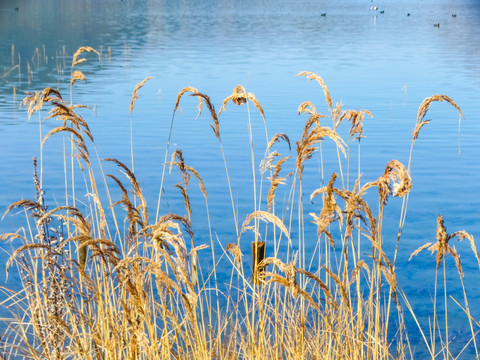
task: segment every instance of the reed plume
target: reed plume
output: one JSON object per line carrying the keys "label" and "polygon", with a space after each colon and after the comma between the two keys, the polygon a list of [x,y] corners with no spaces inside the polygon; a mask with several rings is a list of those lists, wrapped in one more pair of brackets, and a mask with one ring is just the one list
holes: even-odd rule
{"label": "reed plume", "polygon": [[285,236],[286,236],[289,241],[291,241],[289,232],[286,227],[282,220],[275,215],[271,213],[262,210],[258,210],[248,215],[243,223],[241,230],[241,233],[246,232],[244,231],[251,230],[256,231],[255,227],[249,226],[252,220],[257,219],[264,221],[266,223],[271,223],[280,229]]}
{"label": "reed plume", "polygon": [[[180,101],[182,97],[185,93],[190,92],[193,94],[199,94],[199,92],[196,88],[190,87],[185,87],[177,94],[176,103],[174,108],[174,112],[176,112],[178,109]],[[197,119],[201,114],[203,103],[200,97],[198,97],[199,104],[198,105],[198,112]]]}
{"label": "reed plume", "polygon": [[263,268],[271,264],[275,265],[281,271],[285,273],[285,277],[271,272],[265,272],[263,276],[269,282],[274,282],[279,284],[290,290],[290,291],[294,298],[299,295],[307,300],[311,306],[318,310],[321,309],[310,294],[304,290],[298,285],[297,278],[298,273],[307,277],[313,280],[318,284],[320,288],[328,298],[330,304],[334,304],[333,300],[334,298],[327,285],[312,273],[296,267],[296,258],[291,262],[287,264],[276,258],[271,257],[262,261],[259,265]]}
{"label": "reed plume", "polygon": [[235,262],[238,268],[240,268],[242,265],[242,260],[243,254],[239,246],[233,243],[228,243],[225,249],[228,252],[234,256]]}
{"label": "reed plume", "polygon": [[350,128],[349,135],[350,139],[352,139],[360,141],[363,136],[363,122],[365,114],[373,117],[370,111],[364,109],[359,111],[351,110],[345,111],[340,117],[340,121],[343,121],[345,119],[351,122],[351,126]]}
{"label": "reed plume", "polygon": [[459,106],[449,97],[446,95],[434,95],[427,98],[423,101],[419,107],[417,114],[417,119],[414,131],[413,132],[413,142],[415,142],[418,137],[421,128],[425,125],[431,121],[429,120],[424,120],[425,117],[432,103],[436,101],[445,102],[443,101],[450,103],[454,108],[458,110],[459,114],[459,135],[460,133],[460,128],[461,118],[464,118],[463,113]]}
{"label": "reed plume", "polygon": [[26,106],[29,119],[34,112],[40,111],[45,103],[50,103],[56,101],[62,104],[63,100],[59,91],[52,88],[48,87],[40,91],[38,91],[33,93],[27,92],[27,96],[22,100],[20,106]]}
{"label": "reed plume", "polygon": [[318,217],[313,213],[309,213],[313,217],[313,221],[317,226],[317,235],[320,239],[321,234],[325,234],[333,247],[335,247],[335,243],[333,238],[331,234],[328,230],[331,223],[337,220],[341,223],[343,220],[342,210],[340,208],[337,204],[333,195],[333,186],[335,181],[338,176],[336,173],[333,173],[329,182],[325,189],[321,189],[317,190],[311,194],[310,200],[312,201],[314,197],[324,192],[327,194],[323,198],[323,207]]}
{"label": "reed plume", "polygon": [[105,175],[115,181],[122,193],[122,199],[115,202],[111,205],[111,207],[122,204],[127,211],[127,218],[129,222],[129,229],[127,237],[129,246],[133,242],[136,249],[138,246],[138,232],[136,228],[136,224],[141,229],[148,226],[148,221],[149,219],[147,205],[139,184],[133,172],[124,164],[118,160],[113,158],[106,158],[104,161],[112,162],[121,168],[132,186],[134,195],[141,201],[138,207],[130,201],[128,192],[119,179],[110,174]]}
{"label": "reed plume", "polygon": [[436,251],[436,268],[438,268],[445,255],[449,254],[454,258],[459,275],[463,278],[463,271],[461,265],[460,258],[454,246],[449,246],[449,242],[453,237],[458,237],[459,241],[466,239],[470,242],[471,248],[480,267],[480,261],[478,253],[476,249],[473,236],[463,230],[448,234],[444,225],[443,215],[439,215],[437,219],[436,243],[429,242],[416,249],[411,255],[409,260],[410,260],[424,249],[430,250],[432,254]]}
{"label": "reed plume", "polygon": [[[162,193],[164,191],[163,186],[165,172],[165,168],[169,151],[170,144],[173,128],[175,114],[178,109],[180,101],[183,95],[188,92],[199,93],[198,90],[192,87],[185,87],[178,93],[170,124],[169,134],[166,147],[164,160],[164,164],[162,168],[162,173],[160,186],[157,205],[156,220],[158,220],[159,216],[160,208]],[[200,116],[203,104],[201,98],[198,98],[199,103],[198,106],[198,113],[197,118]]]}
{"label": "reed plume", "polygon": [[276,133],[268,143],[266,149],[265,158],[261,162],[260,167],[260,171],[262,175],[268,170],[273,170],[272,175],[268,179],[270,182],[270,186],[267,198],[268,211],[271,211],[274,203],[275,193],[278,186],[284,184],[287,178],[293,174],[289,173],[284,177],[280,177],[279,174],[281,170],[283,165],[291,156],[284,157],[277,161],[275,167],[273,164],[274,159],[283,156],[275,151],[269,152],[273,145],[283,139],[288,145],[290,151],[291,149],[290,140],[286,134],[280,133]]}
{"label": "reed plume", "polygon": [[256,98],[254,94],[246,92],[245,88],[241,85],[237,85],[233,90],[231,95],[224,99],[220,108],[218,115],[219,115],[226,110],[226,106],[229,101],[231,101],[235,104],[239,106],[247,103],[249,99],[254,105],[260,113],[265,122],[265,117],[264,112],[260,104]]}
{"label": "reed plume", "polygon": [[211,117],[213,122],[213,126],[212,124],[211,127],[216,137],[220,140],[220,130],[218,117],[214,107],[210,100],[209,96],[205,94],[196,92],[195,92],[190,95],[199,97],[199,101],[203,101],[207,107],[210,112]]}
{"label": "reed plume", "polygon": [[279,174],[281,170],[282,166],[291,156],[287,156],[279,160],[275,166],[272,176],[267,179],[271,182],[267,198],[268,211],[271,211],[274,203],[275,195],[276,188],[280,185],[284,185],[287,178],[293,174],[292,172],[288,173],[285,177],[280,177]]}
{"label": "reed plume", "polygon": [[266,151],[268,152],[274,144],[280,141],[280,140],[284,140],[288,144],[289,150],[291,150],[291,146],[289,138],[286,134],[282,133],[278,133],[276,134],[275,134],[269,142],[268,142]]}
{"label": "reed plume", "polygon": [[98,55],[99,59],[101,59],[101,55],[98,51],[91,47],[85,46],[87,47],[81,47],[74,53],[72,61],[71,70],[72,68],[71,74],[70,87],[72,88],[76,80],[86,80],[86,77],[83,72],[82,72],[78,70],[73,70],[75,66],[84,62],[88,60],[85,58],[80,58],[81,53],[90,52],[94,53]]}
{"label": "reed plume", "polygon": [[301,76],[305,76],[308,79],[313,81],[314,80],[318,82],[322,88],[323,91],[325,96],[325,99],[330,110],[331,112],[333,108],[333,103],[329,91],[322,78],[316,74],[312,72],[306,71],[302,71],[296,75],[297,77]]}
{"label": "reed plume", "polygon": [[[402,197],[409,193],[412,187],[412,182],[409,173],[403,164],[396,160],[392,160],[387,165],[385,169],[384,174],[375,181],[365,184],[365,190],[373,186],[377,186],[380,200],[386,206],[389,194],[393,194],[393,196]],[[393,183],[393,188],[390,184],[391,180]]]}
{"label": "reed plume", "polygon": [[315,106],[309,101],[305,101],[299,105],[298,110],[298,115],[302,114],[303,113],[307,113],[311,115],[317,114],[317,112]]}
{"label": "reed plume", "polygon": [[140,82],[136,85],[133,91],[131,100],[130,105],[130,114],[132,114],[134,108],[134,104],[136,100],[137,100],[139,96],[138,95],[139,90],[144,86],[147,81],[155,77],[151,76],[149,76]]}
{"label": "reed plume", "polygon": [[309,129],[312,125],[308,120],[304,129],[304,133],[301,140],[297,142],[297,150],[296,169],[299,175],[300,180],[302,180],[304,166],[304,162],[309,159],[317,149],[315,145],[326,137],[334,141],[337,146],[337,148],[341,150],[344,155],[346,156],[344,146],[345,144],[343,140],[336,132],[327,127],[323,127],[318,124],[311,130]]}
{"label": "reed plume", "polygon": [[88,60],[84,58],[79,58],[82,53],[88,52],[92,52],[96,54],[100,57],[100,53],[98,51],[91,47],[87,46],[83,47],[81,47],[74,53],[72,61],[72,67],[73,67]]}

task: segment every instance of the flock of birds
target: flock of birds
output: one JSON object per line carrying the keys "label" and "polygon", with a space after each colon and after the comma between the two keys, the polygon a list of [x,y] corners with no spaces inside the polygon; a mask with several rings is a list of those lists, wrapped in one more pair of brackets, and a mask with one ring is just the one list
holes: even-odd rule
{"label": "flock of birds", "polygon": [[[376,5],[370,7],[371,10],[378,11],[378,6],[374,6]],[[440,23],[436,23],[432,26],[439,28],[440,27]],[[385,10],[380,10],[379,12],[380,14],[384,14],[385,12]],[[322,17],[326,17],[326,13],[322,13],[320,14]],[[19,11],[19,8],[17,7],[16,6],[15,11]],[[453,17],[454,17],[458,16],[455,14],[450,15]],[[407,13],[407,16],[411,16],[411,14],[409,13]]]}
{"label": "flock of birds", "polygon": [[[374,11],[378,11],[379,9],[379,7],[375,5],[373,7],[372,5],[370,9]],[[439,28],[440,27],[440,23],[436,23],[432,26]],[[379,12],[380,14],[384,14],[385,12],[385,10],[380,10]],[[326,13],[322,13],[320,14],[322,17],[326,17]],[[454,18],[458,15],[455,14],[450,15]],[[411,14],[409,13],[407,13],[407,16],[411,16]]]}
{"label": "flock of birds", "polygon": [[[378,6],[371,6],[370,10],[378,11]],[[440,27],[440,23],[436,23],[432,26],[439,28]],[[381,15],[382,14],[386,12],[383,10],[380,11]],[[453,17],[454,17],[458,16],[455,14],[450,15]],[[407,16],[411,16],[411,14],[409,13],[407,13]]]}

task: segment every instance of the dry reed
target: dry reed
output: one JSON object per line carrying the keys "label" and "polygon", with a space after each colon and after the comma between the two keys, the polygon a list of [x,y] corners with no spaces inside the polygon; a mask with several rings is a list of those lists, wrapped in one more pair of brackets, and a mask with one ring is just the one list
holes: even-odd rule
{"label": "dry reed", "polygon": [[[410,350],[408,334],[404,324],[404,305],[416,316],[398,282],[395,266],[383,246],[382,236],[383,216],[389,195],[406,198],[413,187],[408,167],[396,160],[389,161],[382,176],[361,186],[359,174],[352,189],[335,187],[338,172],[332,171],[328,184],[312,192],[310,199],[322,198],[319,211],[311,214],[317,235],[306,234],[302,184],[305,163],[312,158],[322,139],[330,138],[336,146],[337,155],[350,149],[336,130],[344,120],[351,121],[349,138],[361,142],[364,116],[373,116],[368,110],[344,110],[341,103],[335,106],[322,78],[310,71],[297,74],[320,83],[332,118],[332,129],[319,123],[323,117],[311,101],[304,101],[297,112],[309,115],[297,146],[293,172],[280,176],[290,157],[271,150],[281,139],[290,147],[290,138],[281,132],[268,140],[260,174],[270,171],[268,194],[265,200],[254,188],[255,206],[238,230],[236,211],[220,134],[219,116],[230,101],[237,105],[252,103],[265,121],[264,111],[256,97],[239,85],[222,101],[218,115],[209,96],[188,86],[178,93],[174,109],[174,115],[185,93],[198,98],[198,117],[204,104],[210,113],[214,135],[220,142],[237,230],[237,243],[230,242],[223,250],[220,233],[217,246],[211,235],[212,259],[200,255],[207,245],[195,246],[196,232],[189,184],[191,180],[198,181],[200,192],[205,200],[209,229],[210,223],[206,186],[195,168],[186,164],[182,150],[175,150],[167,163],[168,144],[164,164],[179,171],[181,180],[174,185],[183,201],[184,216],[171,212],[159,216],[151,224],[146,199],[133,169],[113,157],[104,160],[116,166],[129,182],[124,183],[115,175],[106,175],[118,188],[121,199],[105,204],[99,192],[89,149],[95,145],[88,124],[75,110],[84,106],[65,104],[59,91],[49,88],[28,95],[22,102],[29,116],[47,106],[52,107],[46,117],[59,120],[61,124],[41,138],[41,147],[56,133],[69,133],[86,183],[87,214],[67,203],[48,210],[41,181],[34,162],[35,199],[16,201],[8,207],[3,217],[18,207],[33,218],[32,236],[25,231],[0,235],[0,241],[13,240],[23,242],[11,255],[7,270],[16,264],[23,288],[20,292],[5,290],[9,297],[2,303],[12,305],[12,318],[5,333],[0,335],[0,356],[55,359],[238,359],[242,358],[261,359],[405,359]],[[425,244],[412,253],[411,258],[426,248],[436,253],[436,269],[448,253],[454,257],[461,278],[463,273],[458,252],[448,243],[452,238],[467,239],[480,267],[480,261],[473,237],[463,230],[448,235],[440,215],[437,220],[437,242]],[[426,122],[424,117],[433,101],[448,101],[464,116],[454,101],[445,96],[434,96],[421,103],[412,141]],[[249,261],[243,258],[243,234],[252,230],[256,238],[252,245],[253,285],[247,274]],[[84,52],[100,53],[84,46],[74,53],[70,86],[86,77],[73,67],[85,61],[80,55]],[[291,189],[282,214],[276,209],[275,199],[278,186],[289,184]],[[124,209],[125,230],[119,230],[115,213],[108,219],[104,210],[119,205]],[[373,186],[378,188],[378,214],[374,213],[364,197]],[[318,264],[305,262],[305,244],[314,241]],[[135,86],[130,103],[131,115],[140,89],[151,76]],[[371,250],[365,255],[348,250],[366,242]],[[475,333],[465,294],[465,308],[476,349]],[[432,358],[436,357],[434,339],[429,343],[421,332]],[[230,271],[230,284],[221,284],[216,274],[228,275]],[[272,256],[264,258],[266,243],[274,244]],[[298,246],[292,244],[293,233],[300,238]],[[390,298],[396,303],[396,311],[390,311]],[[357,245],[352,241],[355,229],[358,233]],[[448,330],[445,339],[448,358]],[[297,174],[301,184],[296,188]],[[396,328],[391,325],[395,316]]]}

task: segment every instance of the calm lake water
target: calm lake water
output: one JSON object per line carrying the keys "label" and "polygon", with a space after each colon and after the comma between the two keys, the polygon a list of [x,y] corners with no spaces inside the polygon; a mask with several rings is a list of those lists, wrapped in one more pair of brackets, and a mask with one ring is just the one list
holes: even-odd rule
{"label": "calm lake water", "polygon": [[[88,1],[12,1],[0,1],[0,185],[0,212],[17,199],[33,198],[32,157],[40,155],[38,115],[31,118],[18,106],[26,91],[36,91],[48,86],[59,88],[67,100],[70,96],[69,79],[72,55],[79,46],[90,46],[102,52],[102,60],[88,54],[88,61],[80,66],[88,81],[74,84],[73,102],[91,106],[94,110],[81,112],[91,127],[100,158],[116,157],[130,166],[130,98],[135,85],[149,75],[155,77],[142,88],[133,113],[134,169],[151,209],[155,213],[165,148],[176,95],[184,86],[192,86],[209,95],[217,109],[238,83],[257,96],[265,112],[269,137],[278,132],[287,133],[293,144],[299,140],[306,117],[297,115],[298,104],[309,99],[321,114],[328,112],[319,84],[294,76],[301,71],[312,71],[323,77],[335,103],[342,101],[345,109],[369,109],[374,117],[365,119],[361,153],[362,182],[372,181],[382,174],[388,161],[396,158],[407,165],[412,133],[419,105],[428,95],[445,94],[457,102],[465,116],[458,136],[458,112],[447,104],[434,103],[426,118],[433,120],[423,128],[414,149],[411,173],[414,182],[397,264],[397,277],[426,329],[433,302],[435,258],[426,251],[408,262],[411,253],[422,244],[435,240],[436,216],[443,214],[448,233],[464,229],[480,240],[480,120],[480,36],[480,2],[472,0],[446,1],[277,1]],[[207,111],[196,121],[196,99],[184,97],[175,119],[171,149],[182,148],[186,163],[196,168],[206,184],[213,229],[222,245],[236,241],[231,206],[219,145],[210,128]],[[253,210],[253,187],[246,108],[229,104],[219,120],[240,222]],[[61,140],[53,140],[44,146],[44,180],[46,195],[52,205],[64,202],[63,150]],[[480,271],[468,243],[454,243],[461,257],[473,317],[480,319]],[[385,210],[384,237],[386,252],[393,256],[402,199],[392,198]],[[197,243],[209,243],[203,199],[194,182],[190,188]],[[256,167],[263,157],[266,143],[263,119],[251,105]],[[306,163],[304,190],[305,199],[322,184],[319,155]],[[172,185],[180,180],[174,172],[166,180],[166,201],[162,201],[162,213],[182,210],[182,199]],[[469,332],[465,316],[451,316],[451,334],[458,349]],[[337,154],[327,140],[323,148],[327,181],[333,171],[338,171]],[[451,294],[461,301],[461,287],[453,261],[447,261]],[[12,232],[25,224],[23,215],[7,216],[0,224],[0,232]],[[357,145],[352,143],[350,172],[357,174]],[[277,192],[277,206],[284,206],[289,187],[285,186]],[[242,238],[243,252],[249,255],[250,233]],[[52,120],[43,123],[43,135],[59,124]],[[305,200],[306,212],[319,210],[319,203],[311,205]],[[462,315],[453,301],[449,305],[453,315]],[[371,190],[370,203],[376,209],[376,192]],[[0,264],[3,269],[9,255],[2,252]],[[13,273],[6,285],[15,287],[16,278]],[[307,229],[315,239],[315,227],[307,223]],[[287,155],[288,147],[280,144],[277,150]],[[114,167],[106,164],[106,172],[119,173]],[[1,244],[2,248],[11,253],[12,244]],[[0,283],[4,285],[5,272],[0,270]]]}

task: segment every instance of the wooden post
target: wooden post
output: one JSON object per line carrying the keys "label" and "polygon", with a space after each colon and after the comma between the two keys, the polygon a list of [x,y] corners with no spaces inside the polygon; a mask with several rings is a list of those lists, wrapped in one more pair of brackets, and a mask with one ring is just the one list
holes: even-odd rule
{"label": "wooden post", "polygon": [[264,268],[258,266],[261,261],[265,259],[266,247],[266,242],[262,241],[255,241],[251,243],[252,249],[252,283],[256,285],[263,283],[262,277],[263,271],[264,273]]}

